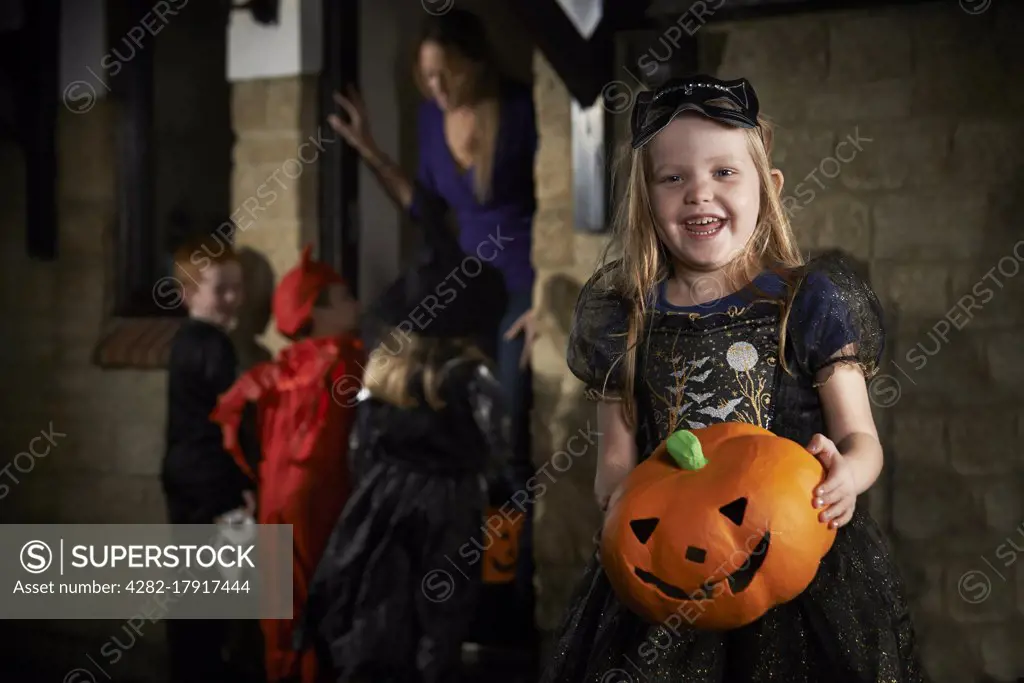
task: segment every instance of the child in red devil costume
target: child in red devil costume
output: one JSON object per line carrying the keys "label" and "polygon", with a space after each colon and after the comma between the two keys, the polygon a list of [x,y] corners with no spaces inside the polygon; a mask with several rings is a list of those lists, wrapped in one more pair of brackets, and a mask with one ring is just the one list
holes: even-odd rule
{"label": "child in red devil costume", "polygon": [[[222,425],[225,446],[258,486],[257,523],[293,525],[293,614],[300,614],[305,603],[309,582],[351,490],[347,461],[348,436],[354,415],[354,404],[336,400],[334,388],[348,378],[361,376],[364,359],[362,344],[354,334],[358,308],[341,276],[325,264],[311,260],[309,246],[303,251],[300,264],[283,277],[273,297],[273,312],[279,332],[294,342],[282,351],[277,360],[257,365],[244,375],[221,398],[212,418]],[[327,680],[326,672],[318,671],[314,652],[296,652],[292,645],[293,620],[263,620],[267,677],[271,683],[295,682],[312,683]],[[260,454],[243,452],[240,442],[243,414],[254,408]]]}

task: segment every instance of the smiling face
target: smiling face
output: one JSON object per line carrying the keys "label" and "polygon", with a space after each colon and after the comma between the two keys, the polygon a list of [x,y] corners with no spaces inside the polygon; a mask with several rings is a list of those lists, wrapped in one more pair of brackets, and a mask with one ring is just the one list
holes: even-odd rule
{"label": "smiling face", "polygon": [[197,271],[198,281],[189,281],[184,287],[184,300],[191,317],[209,322],[226,329],[231,329],[237,320],[239,309],[243,299],[243,276],[241,265],[236,261],[226,261],[221,263],[212,262]]}
{"label": "smiling face", "polygon": [[649,193],[658,235],[678,265],[692,271],[711,271],[723,267],[741,253],[756,228],[760,209],[761,179],[750,152],[747,133],[742,129],[719,123],[698,114],[684,113],[676,118],[651,141],[649,152]]}
{"label": "smiling face", "polygon": [[701,629],[730,629],[750,623],[774,606],[793,599],[808,586],[836,534],[818,521],[818,511],[812,507],[812,492],[822,479],[821,463],[796,443],[749,424],[724,423],[684,433],[699,456],[690,467],[673,458],[667,442],[631,473],[622,496],[606,518],[601,541],[601,561],[618,596],[636,612],[654,623],[664,623],[674,614]]}
{"label": "smiling face", "polygon": [[[656,575],[639,567],[634,567],[633,572],[640,580],[672,599],[683,601],[699,601],[717,598],[724,595],[738,596],[750,586],[766,559],[771,541],[771,531],[764,529],[755,531],[744,541],[730,551],[728,558],[717,566],[708,567],[708,549],[699,546],[687,545],[684,555],[685,561],[701,568],[699,578],[703,579],[695,590],[688,590],[664,581]],[[742,496],[719,508],[718,512],[739,529],[743,529],[748,499]],[[648,543],[660,520],[655,518],[630,521],[630,528],[637,540],[643,544]]]}

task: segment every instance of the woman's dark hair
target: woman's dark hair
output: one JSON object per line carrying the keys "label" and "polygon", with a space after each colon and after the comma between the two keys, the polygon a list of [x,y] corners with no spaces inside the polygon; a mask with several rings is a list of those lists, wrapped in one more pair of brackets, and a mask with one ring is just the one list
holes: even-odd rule
{"label": "woman's dark hair", "polygon": [[441,15],[429,15],[422,24],[417,45],[421,45],[426,42],[433,42],[445,48],[453,48],[472,61],[490,66],[492,62],[492,50],[488,41],[484,24],[477,15],[464,9],[454,8]]}

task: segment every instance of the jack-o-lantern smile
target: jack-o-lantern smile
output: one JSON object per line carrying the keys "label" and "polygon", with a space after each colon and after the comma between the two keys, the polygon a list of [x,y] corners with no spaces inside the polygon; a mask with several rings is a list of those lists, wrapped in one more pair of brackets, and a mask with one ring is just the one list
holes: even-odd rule
{"label": "jack-o-lantern smile", "polygon": [[729,574],[723,579],[716,581],[712,579],[707,580],[695,591],[689,592],[662,580],[653,574],[638,567],[634,569],[634,573],[644,582],[657,588],[668,597],[683,601],[688,600],[692,601],[711,599],[719,592],[718,587],[726,584],[733,595],[739,595],[750,586],[757,572],[762,565],[770,544],[770,532],[765,532],[758,544],[750,554],[740,568]]}
{"label": "jack-o-lantern smile", "polygon": [[518,557],[519,540],[523,529],[523,516],[519,515],[511,519],[497,509],[488,508],[485,526],[488,544],[484,550],[482,577],[484,583],[493,584],[509,583],[514,581]]}
{"label": "jack-o-lantern smile", "polygon": [[817,572],[817,566],[834,541],[835,531],[818,521],[818,511],[812,506],[812,491],[822,480],[823,470],[817,459],[797,444],[748,424],[725,423],[697,430],[676,432],[629,475],[619,500],[606,516],[601,543],[601,561],[620,599],[654,623],[664,622],[674,613],[690,609],[687,620],[699,628],[732,629],[754,621],[774,606],[792,599],[805,589]]}
{"label": "jack-o-lantern smile", "polygon": [[506,573],[515,572],[517,553],[512,536],[508,531],[504,531],[498,536],[502,543],[507,546],[506,557],[509,561],[504,562],[497,557],[490,557],[492,568],[499,573]]}

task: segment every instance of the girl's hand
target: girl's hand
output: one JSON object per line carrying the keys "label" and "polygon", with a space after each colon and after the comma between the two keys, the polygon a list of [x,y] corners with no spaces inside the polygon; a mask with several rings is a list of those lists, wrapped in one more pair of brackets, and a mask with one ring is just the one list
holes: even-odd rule
{"label": "girl's hand", "polygon": [[821,434],[814,434],[806,448],[820,460],[827,473],[825,480],[814,492],[814,508],[828,507],[819,514],[819,521],[826,523],[833,529],[843,526],[851,520],[856,506],[857,492],[852,466],[844,458],[832,440]]}
{"label": "girl's hand", "polygon": [[365,105],[358,91],[351,86],[347,88],[348,97],[336,92],[333,96],[334,101],[347,113],[349,119],[347,123],[338,116],[333,114],[328,116],[328,122],[335,131],[358,152],[364,157],[372,155],[375,145],[370,129]]}
{"label": "girl's hand", "polygon": [[606,517],[608,513],[614,506],[622,496],[624,489],[623,482],[618,485],[607,498],[603,500],[599,500],[602,510],[602,516]]}
{"label": "girl's hand", "polygon": [[520,360],[520,368],[526,368],[529,364],[533,345],[539,333],[536,327],[536,323],[534,311],[532,308],[521,316],[513,323],[503,337],[507,342],[513,339],[521,333],[524,333],[524,345],[522,354]]}

